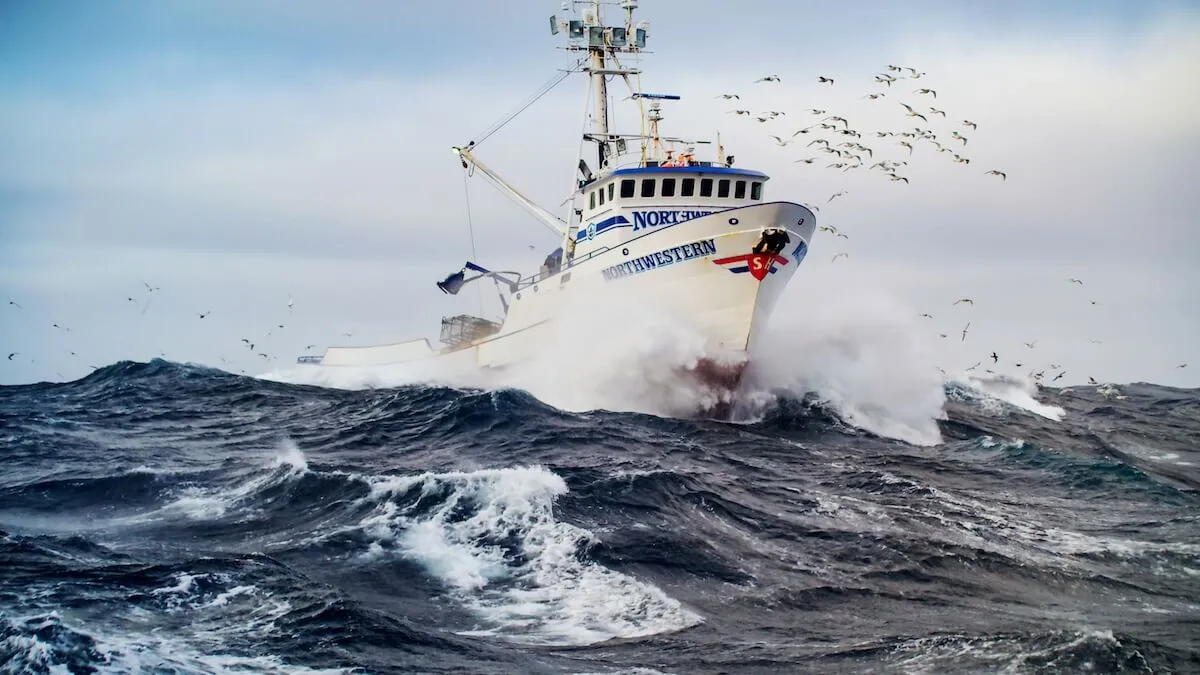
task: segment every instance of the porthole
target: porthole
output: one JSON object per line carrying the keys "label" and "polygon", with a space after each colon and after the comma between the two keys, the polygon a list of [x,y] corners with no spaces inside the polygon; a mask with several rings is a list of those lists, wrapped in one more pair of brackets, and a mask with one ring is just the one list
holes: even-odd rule
{"label": "porthole", "polygon": [[728,219],[729,224],[732,225],[738,225],[739,223],[739,219],[735,217],[733,217]]}
{"label": "porthole", "polygon": [[629,249],[627,248],[623,248],[622,250],[622,254],[626,256],[630,255],[629,254]]}

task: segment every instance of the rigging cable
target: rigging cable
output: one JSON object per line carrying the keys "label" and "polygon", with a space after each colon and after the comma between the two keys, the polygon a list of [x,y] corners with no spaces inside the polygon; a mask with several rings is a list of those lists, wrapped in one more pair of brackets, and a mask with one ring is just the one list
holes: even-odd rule
{"label": "rigging cable", "polygon": [[[465,198],[464,202],[466,207],[467,223],[471,247],[471,260],[477,264],[476,244],[471,213],[470,199],[468,179],[470,173],[470,169],[465,169],[463,175],[463,179]],[[479,312],[483,315],[483,299],[481,287],[476,286],[479,303]]]}
{"label": "rigging cable", "polygon": [[478,146],[488,138],[495,133],[563,81],[583,63],[584,59],[576,60],[574,67],[559,72],[513,111],[481,133],[477,139],[473,141],[473,146]]}

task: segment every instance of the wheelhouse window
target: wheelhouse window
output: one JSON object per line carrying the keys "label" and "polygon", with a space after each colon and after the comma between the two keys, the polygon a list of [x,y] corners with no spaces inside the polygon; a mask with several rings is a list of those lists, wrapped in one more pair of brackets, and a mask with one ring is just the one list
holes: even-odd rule
{"label": "wheelhouse window", "polygon": [[590,194],[589,203],[589,209],[594,210],[597,205],[597,200],[596,191],[592,191]]}
{"label": "wheelhouse window", "polygon": [[640,196],[643,198],[653,198],[655,195],[655,191],[656,179],[642,179]]}
{"label": "wheelhouse window", "polygon": [[667,178],[662,180],[661,191],[661,197],[675,197],[676,179],[672,178]]}
{"label": "wheelhouse window", "polygon": [[598,200],[599,206],[603,206],[605,202],[605,188],[601,188],[597,191],[599,196]]}
{"label": "wheelhouse window", "polygon": [[680,186],[680,196],[685,197],[692,197],[695,193],[695,178],[682,178]]}
{"label": "wheelhouse window", "polygon": [[762,200],[762,193],[763,183],[759,181],[756,181],[751,184],[751,200]]}
{"label": "wheelhouse window", "polygon": [[730,193],[730,185],[731,181],[728,179],[722,179],[718,181],[718,192],[717,194],[718,198],[728,198]]}
{"label": "wheelhouse window", "polygon": [[623,199],[632,198],[635,194],[635,180],[631,179],[626,179],[621,181],[621,188],[620,197]]}
{"label": "wheelhouse window", "polygon": [[[746,195],[746,180],[738,180],[735,183],[734,199],[745,199]],[[603,198],[600,202],[603,203]]]}
{"label": "wheelhouse window", "polygon": [[705,178],[700,180],[700,197],[711,197],[713,193],[713,179]]}
{"label": "wheelhouse window", "polygon": [[615,193],[615,187],[616,187],[615,183],[610,183],[607,187],[608,195],[608,199],[610,202],[613,201]]}

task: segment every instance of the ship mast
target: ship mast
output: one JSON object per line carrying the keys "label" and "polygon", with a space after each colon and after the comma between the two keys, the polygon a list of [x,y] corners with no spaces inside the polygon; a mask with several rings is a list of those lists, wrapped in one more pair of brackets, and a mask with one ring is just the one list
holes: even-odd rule
{"label": "ship mast", "polygon": [[643,21],[635,26],[633,15],[638,6],[638,0],[620,0],[619,5],[625,12],[624,25],[606,26],[603,21],[602,4],[617,4],[609,0],[574,0],[572,4],[586,6],[579,18],[560,19],[551,15],[551,33],[556,34],[565,27],[570,44],[565,49],[572,51],[588,51],[585,70],[590,76],[595,94],[593,116],[592,133],[585,135],[583,139],[597,143],[597,174],[606,169],[614,155],[612,146],[618,137],[611,135],[607,86],[608,78],[615,76],[627,77],[641,73],[638,69],[623,66],[614,58],[619,54],[638,54],[644,50],[649,25]]}

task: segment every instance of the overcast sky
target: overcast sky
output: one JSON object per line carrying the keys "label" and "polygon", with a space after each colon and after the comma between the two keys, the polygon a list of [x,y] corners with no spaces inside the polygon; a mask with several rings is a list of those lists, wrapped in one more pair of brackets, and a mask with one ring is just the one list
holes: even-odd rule
{"label": "overcast sky", "polygon": [[[558,2],[334,3],[299,0],[206,0],[109,3],[25,0],[0,6],[0,359],[0,384],[72,379],[119,359],[192,361],[256,373],[284,366],[310,345],[371,344],[437,335],[441,315],[479,310],[479,294],[442,295],[433,284],[471,257],[462,171],[449,148],[471,140],[571,62],[546,25]],[[1190,2],[852,2],[643,0],[639,15],[652,25],[643,86],[684,97],[666,108],[668,134],[721,136],[739,165],[768,172],[767,198],[809,203],[850,239],[820,233],[781,305],[781,313],[836,301],[841,288],[887,296],[919,315],[945,370],[961,370],[997,351],[1004,373],[1060,365],[1068,372],[1059,385],[1096,379],[1200,386],[1200,220],[1190,202],[1200,175],[1200,10]],[[570,192],[587,83],[574,75],[480,147],[481,158],[557,214]],[[557,243],[544,227],[477,177],[468,186],[479,263],[530,272]],[[907,160],[905,185],[874,171],[826,169],[830,156],[798,143],[780,149],[771,138],[816,122],[811,106],[845,117],[881,159]],[[909,130],[915,123],[932,129],[971,164],[956,164],[924,143],[912,154],[875,130]],[[915,67],[927,75],[885,87],[872,81],[889,64]],[[787,112],[768,125],[727,113],[734,107]],[[900,102],[947,112],[924,123],[905,115]],[[244,346],[243,337],[278,360],[268,363]],[[725,91],[742,95],[732,106],[714,96]],[[781,83],[752,83],[766,73],[781,75]],[[937,99],[913,93],[918,86],[937,90]],[[969,138],[965,146],[948,138],[953,129]],[[489,293],[484,311],[499,310]]]}

